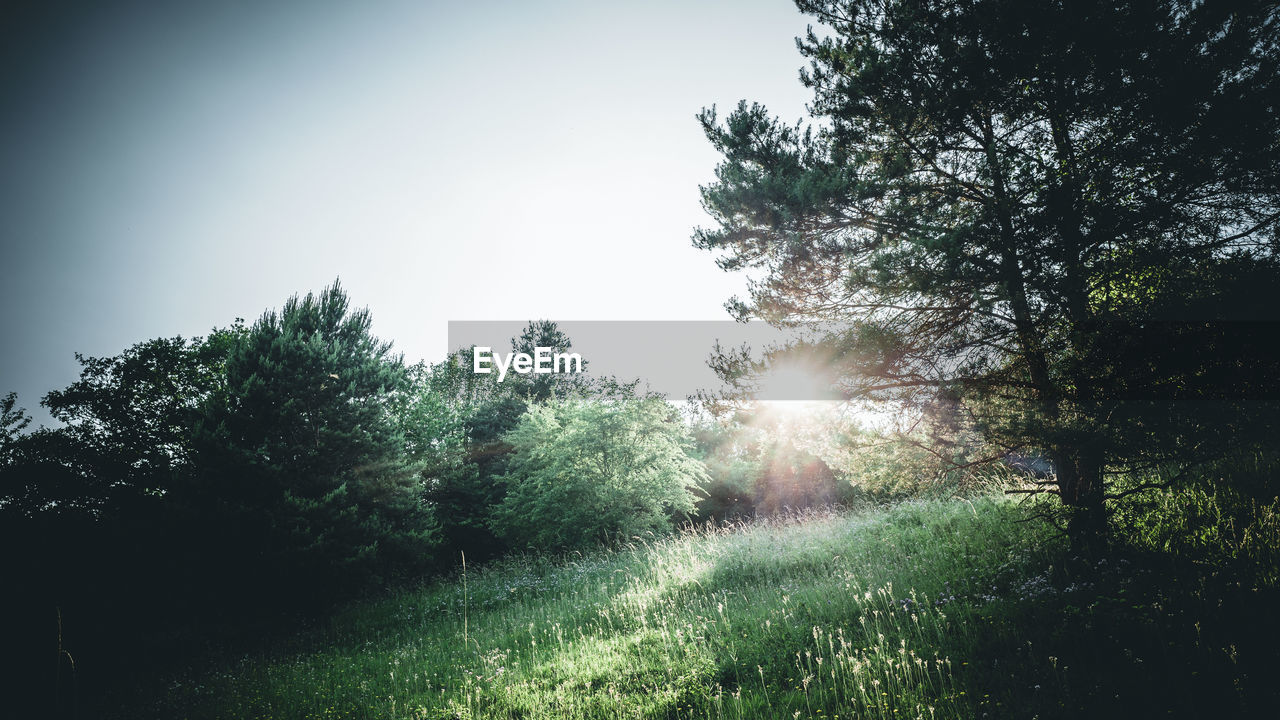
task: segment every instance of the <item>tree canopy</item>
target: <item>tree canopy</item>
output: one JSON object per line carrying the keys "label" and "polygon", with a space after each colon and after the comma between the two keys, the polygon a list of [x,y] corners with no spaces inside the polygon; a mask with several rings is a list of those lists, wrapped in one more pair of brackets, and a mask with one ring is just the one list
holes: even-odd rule
{"label": "tree canopy", "polygon": [[399,356],[391,355],[391,345],[371,335],[369,311],[352,309],[338,282],[321,292],[289,299],[280,311],[268,311],[252,326],[227,360],[225,390],[209,400],[196,430],[200,467],[185,499],[212,532],[235,526],[236,535],[211,542],[216,556],[233,562],[233,573],[258,572],[261,584],[291,595],[309,592],[322,582],[327,592],[369,575],[409,571],[427,562],[436,527],[430,509],[423,503],[420,477],[402,425],[394,414],[397,397],[409,389],[409,376]]}
{"label": "tree canopy", "polygon": [[495,514],[494,527],[514,545],[551,549],[578,548],[671,527],[671,518],[694,511],[693,488],[706,479],[702,464],[689,455],[689,433],[670,404],[658,399],[608,400],[574,398],[532,406],[505,439],[514,449],[507,476],[508,494]]}
{"label": "tree canopy", "polygon": [[[700,116],[707,136],[723,158],[702,199],[717,224],[695,233],[694,244],[717,253],[722,268],[751,271],[750,296],[731,303],[735,311],[781,324],[815,321],[835,324],[821,349],[843,377],[849,396],[896,402],[946,423],[975,427],[999,449],[1039,448],[1053,459],[1060,499],[1076,509],[1074,526],[1085,536],[1102,523],[1106,472],[1118,463],[1158,463],[1184,451],[1186,437],[1226,436],[1273,412],[1241,401],[1274,388],[1276,358],[1257,324],[1223,323],[1274,311],[1256,304],[1276,286],[1280,209],[1280,23],[1274,3],[1060,3],[988,0],[965,3],[880,0],[800,0],[797,5],[821,24],[798,43],[809,65],[800,78],[813,92],[811,123],[788,123],[745,101],[722,122],[713,108]],[[1150,354],[1152,345],[1201,349],[1209,341],[1213,350]],[[1189,382],[1207,374],[1220,382]]]}

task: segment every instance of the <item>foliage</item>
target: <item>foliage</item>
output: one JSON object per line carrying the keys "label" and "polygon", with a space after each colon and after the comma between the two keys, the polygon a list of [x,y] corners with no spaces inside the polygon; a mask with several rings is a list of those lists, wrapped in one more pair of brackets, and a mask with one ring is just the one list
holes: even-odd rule
{"label": "foliage", "polygon": [[[435,394],[444,399],[449,411],[459,417],[465,439],[460,457],[429,476],[426,497],[435,509],[451,557],[461,550],[474,561],[495,557],[510,549],[509,539],[494,533],[495,512],[508,494],[507,472],[513,449],[506,437],[520,422],[530,405],[574,396],[624,400],[636,396],[636,382],[624,383],[610,377],[592,377],[584,374],[510,375],[500,384],[496,375],[471,373],[471,348],[457,350],[446,361],[430,366],[428,383]],[[556,352],[571,352],[573,343],[553,321],[533,320],[510,343],[512,351],[532,354],[535,347],[551,347]]]}
{"label": "foliage", "polygon": [[17,396],[15,392],[9,392],[0,401],[0,465],[7,464],[11,461],[10,449],[21,436],[23,432],[31,423],[31,417],[26,413],[25,409],[17,406]]}
{"label": "foliage", "polygon": [[404,388],[388,399],[389,411],[404,439],[404,453],[411,462],[421,466],[424,476],[429,476],[459,463],[465,452],[466,431],[461,407],[445,394],[437,372],[438,367],[419,363],[406,368],[407,379]]}
{"label": "foliage", "polygon": [[[82,366],[80,379],[65,389],[48,392],[42,403],[62,426],[22,435],[13,432],[4,442],[13,468],[5,485],[5,508],[19,514],[83,512],[96,514],[165,494],[192,465],[191,430],[202,402],[221,386],[223,366],[231,347],[245,331],[238,323],[227,329],[216,329],[205,338],[161,338],[138,343],[114,357],[76,357]],[[20,431],[29,420],[16,424]]]}
{"label": "foliage", "polygon": [[531,406],[505,440],[514,449],[506,479],[510,490],[495,515],[494,528],[515,546],[557,549],[586,547],[598,542],[622,539],[670,528],[673,518],[694,510],[692,488],[706,477],[702,465],[688,454],[689,436],[673,407],[657,399],[632,400],[572,399]]}
{"label": "foliage", "polygon": [[431,365],[427,378],[428,391],[443,400],[447,412],[458,418],[461,443],[451,461],[437,466],[427,477],[425,496],[434,509],[441,525],[442,537],[452,556],[455,551],[467,552],[473,561],[495,557],[507,548],[492,529],[492,514],[506,494],[505,474],[511,448],[503,439],[525,413],[531,388],[522,375],[510,374],[505,382],[498,383],[494,374],[471,373],[471,349],[459,349],[445,361]]}
{"label": "foliage", "polygon": [[862,436],[852,441],[841,466],[847,469],[847,477],[854,486],[873,494],[906,497],[926,494],[939,483],[940,476],[950,468],[948,463],[914,443],[895,441],[889,438],[878,438]]}
{"label": "foliage", "polygon": [[706,467],[708,480],[698,488],[704,496],[697,502],[699,517],[724,521],[758,514],[770,515],[846,503],[853,500],[854,493],[847,478],[837,474],[819,448],[815,448],[806,435],[835,432],[818,421],[819,427],[798,427],[816,424],[786,422],[757,407],[756,415],[740,415],[737,424],[728,418],[695,426],[697,455]]}
{"label": "foliage", "polygon": [[[50,392],[42,402],[62,425],[6,438],[6,461],[0,465],[0,509],[10,541],[30,549],[8,570],[31,589],[17,601],[71,602],[73,598],[95,595],[123,585],[157,599],[173,595],[173,588],[160,580],[181,563],[181,546],[175,544],[172,494],[193,471],[192,428],[202,403],[222,387],[223,367],[231,348],[245,332],[239,323],[201,338],[162,338],[139,343],[112,357],[77,357],[82,366],[80,378],[66,389]],[[106,612],[120,612],[113,600],[101,602]]]}
{"label": "foliage", "polygon": [[716,421],[704,421],[695,424],[692,429],[695,456],[703,463],[707,474],[707,479],[699,488],[703,496],[696,502],[699,518],[723,521],[755,515],[755,487],[760,475],[759,463],[744,440],[740,428]]}
{"label": "foliage", "polygon": [[918,431],[885,428],[880,430],[853,430],[838,436],[827,454],[831,467],[860,494],[880,500],[899,500],[917,497],[947,497],[971,495],[1005,488],[1028,479],[1035,480],[1034,462],[1020,456],[1004,456],[997,462],[990,462],[979,442],[948,445]]}
{"label": "foliage", "polygon": [[[1278,357],[1265,325],[1223,322],[1274,310],[1214,301],[1200,304],[1207,314],[1183,316],[1186,295],[1224,299],[1233,277],[1248,282],[1256,303],[1280,276],[1275,260],[1280,204],[1280,118],[1269,103],[1280,89],[1280,15],[1270,2],[1220,4],[1171,1],[1116,5],[988,0],[970,3],[851,0],[800,0],[799,7],[823,24],[799,43],[810,64],[801,79],[814,92],[812,125],[790,124],[745,101],[721,123],[713,109],[702,114],[703,129],[723,160],[702,198],[717,224],[694,235],[695,245],[716,252],[722,268],[760,271],[737,310],[782,325],[815,320],[835,329],[817,346],[853,397],[899,403],[1010,450],[1041,448],[1054,460],[1059,498],[1076,508],[1077,539],[1100,529],[1107,467],[1200,459],[1220,446],[1181,443],[1179,437],[1228,437],[1224,417],[1275,418],[1244,401],[1262,388],[1274,397]],[[1151,344],[1174,337],[1187,349],[1208,338],[1211,351],[1151,354]],[[1158,316],[1175,322],[1160,329],[1151,324]]]}
{"label": "foliage", "polygon": [[[572,351],[572,344],[568,336],[553,322],[548,320],[530,321],[519,337],[511,339],[511,351],[533,355],[537,347],[551,348],[553,353],[568,353]],[[563,397],[584,390],[586,385],[585,376],[580,374],[552,374],[513,375],[508,377],[527,385],[526,395],[534,401],[541,402],[550,399],[553,395]],[[581,369],[586,370],[585,361]]]}
{"label": "foliage", "polygon": [[[0,599],[0,613],[16,621],[6,639],[18,667],[0,669],[19,687],[38,688],[55,697],[61,688],[45,686],[51,678],[43,663],[36,668],[29,660],[43,655],[64,616],[74,659],[91,666],[110,662],[108,648],[140,632],[191,620],[174,617],[179,607],[190,608],[195,600],[179,580],[190,558],[189,547],[180,540],[182,523],[171,500],[194,466],[190,432],[201,403],[221,387],[224,362],[244,329],[238,324],[200,338],[160,338],[136,344],[113,357],[78,357],[82,367],[79,379],[63,390],[50,392],[42,402],[62,425],[20,434],[29,422],[5,403],[5,423],[13,432],[5,437],[4,460],[0,462],[0,544],[16,550],[6,554],[1,571],[13,590]],[[65,682],[71,669],[59,667]]]}
{"label": "foliage", "polygon": [[1147,551],[1186,558],[1241,584],[1280,585],[1280,465],[1274,454],[1238,452],[1198,467],[1175,478],[1137,477],[1120,486],[1131,490],[1144,483],[1155,482],[1169,485],[1150,492],[1134,493],[1119,503],[1114,518],[1119,533],[1134,545]]}
{"label": "foliage", "polygon": [[[216,577],[246,577],[263,591],[297,600],[317,601],[351,591],[380,576],[405,574],[429,561],[435,538],[435,522],[422,497],[419,461],[406,454],[405,428],[393,414],[410,381],[400,357],[390,355],[390,344],[372,337],[368,310],[350,310],[348,298],[336,282],[321,293],[291,298],[279,312],[268,311],[251,327],[227,360],[225,390],[206,403],[197,431],[198,473],[180,500],[189,511],[197,542]],[[417,436],[415,448],[421,456],[423,439]]]}

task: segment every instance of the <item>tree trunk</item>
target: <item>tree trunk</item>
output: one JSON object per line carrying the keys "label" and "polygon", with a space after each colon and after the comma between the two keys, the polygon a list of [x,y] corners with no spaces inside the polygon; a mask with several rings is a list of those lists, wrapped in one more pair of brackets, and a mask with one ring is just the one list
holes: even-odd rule
{"label": "tree trunk", "polygon": [[1097,450],[1076,448],[1055,453],[1053,458],[1057,475],[1057,482],[1061,501],[1070,514],[1067,529],[1072,549],[1087,554],[1092,554],[1100,550],[1105,543],[1107,531],[1107,516],[1105,507],[1101,457]]}

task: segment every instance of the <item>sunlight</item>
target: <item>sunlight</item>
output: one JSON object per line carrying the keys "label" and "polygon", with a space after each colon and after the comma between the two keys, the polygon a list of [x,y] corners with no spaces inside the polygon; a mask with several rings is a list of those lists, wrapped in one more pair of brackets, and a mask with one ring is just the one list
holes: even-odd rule
{"label": "sunlight", "polygon": [[804,358],[791,357],[773,365],[767,372],[757,377],[755,397],[759,420],[775,426],[777,430],[795,433],[802,427],[810,429],[814,426],[843,426],[852,423],[867,429],[883,425],[886,420],[882,413],[864,403],[852,402],[842,398],[826,364],[814,357]]}
{"label": "sunlight", "polygon": [[760,378],[756,396],[757,400],[770,401],[789,406],[810,406],[814,401],[834,399],[831,383],[824,378],[824,373],[817,368],[797,362],[786,362],[772,368]]}
{"label": "sunlight", "polygon": [[837,401],[827,372],[816,361],[789,358],[774,365],[765,373],[756,378],[757,383],[754,395],[757,412],[757,423],[772,426],[776,432],[788,435],[802,434],[816,426],[825,424],[822,420],[831,419],[841,403]]}

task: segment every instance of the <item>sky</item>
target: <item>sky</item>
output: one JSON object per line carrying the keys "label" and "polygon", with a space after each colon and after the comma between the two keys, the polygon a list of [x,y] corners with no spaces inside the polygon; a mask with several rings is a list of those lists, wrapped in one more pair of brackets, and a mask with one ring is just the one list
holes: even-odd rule
{"label": "sky", "polygon": [[44,422],[38,399],[79,376],[75,354],[112,355],[148,338],[199,335],[281,305],[292,294],[320,290],[339,276],[354,305],[371,309],[376,333],[412,361],[444,358],[449,320],[711,320],[728,318],[722,304],[746,285],[689,242],[693,228],[710,223],[700,206],[698,186],[711,180],[717,159],[694,117],[702,107],[758,100],[786,119],[800,119],[809,95],[797,79],[803,62],[794,44],[809,22],[788,0],[369,2],[72,3],[48,1],[4,9],[0,56],[0,394],[16,390],[21,404]]}

